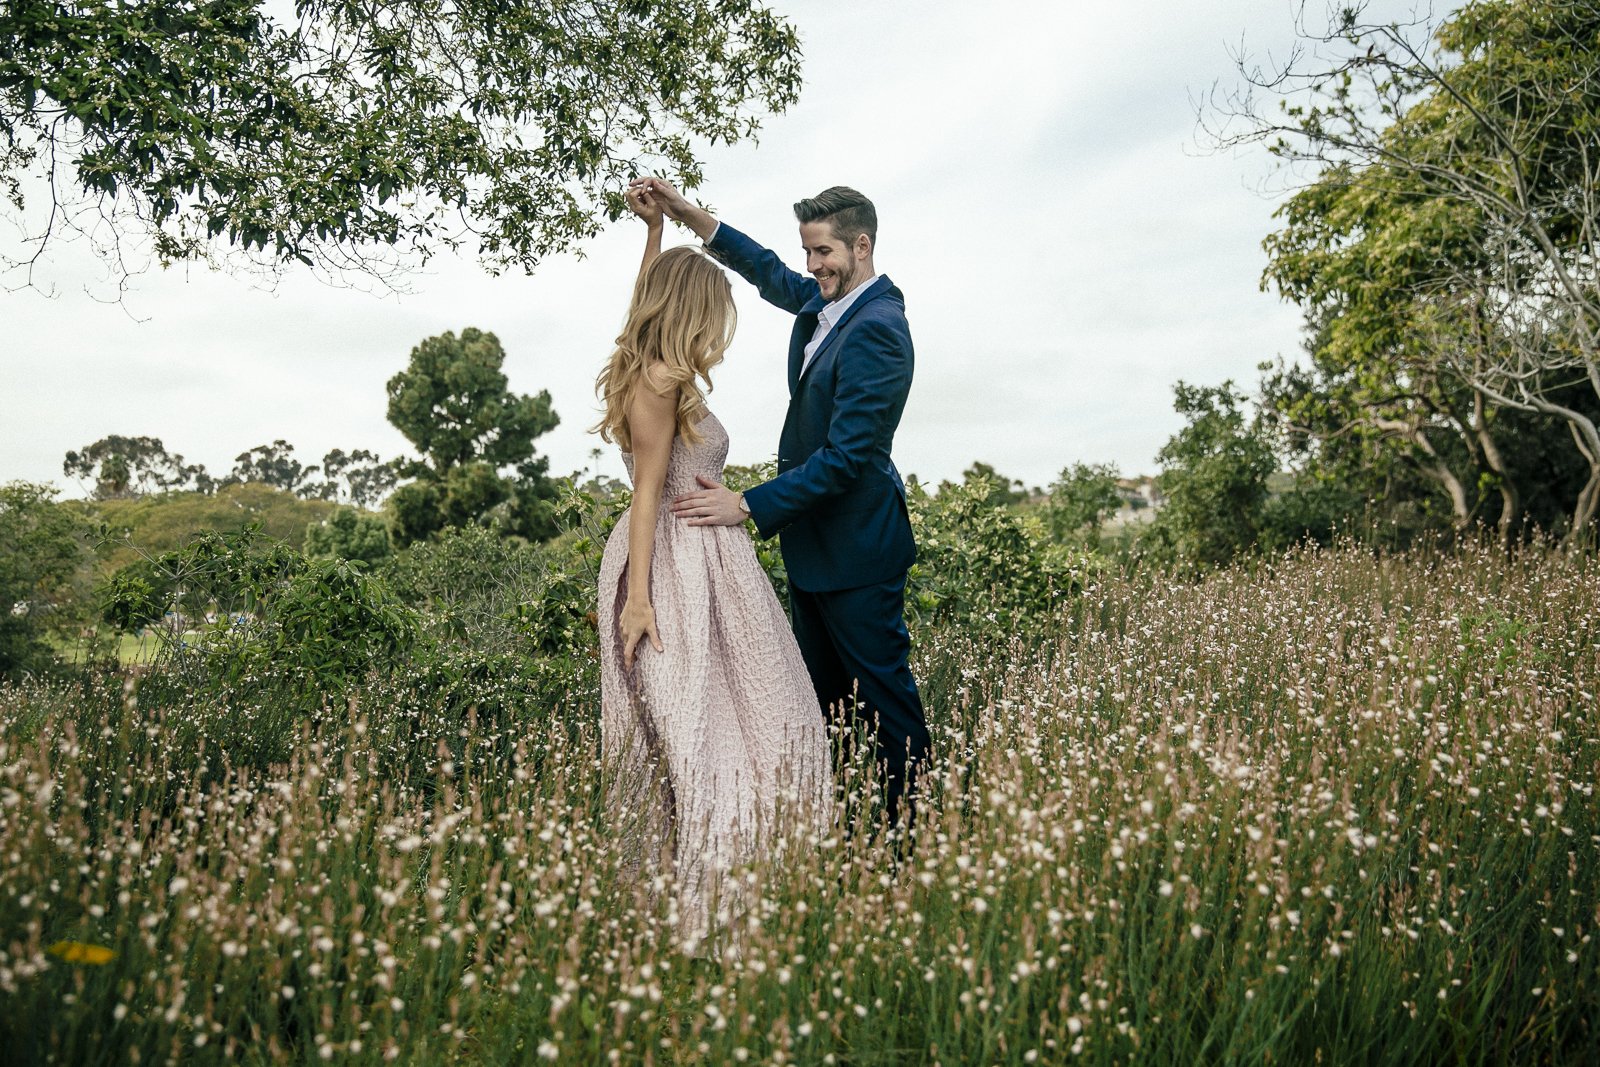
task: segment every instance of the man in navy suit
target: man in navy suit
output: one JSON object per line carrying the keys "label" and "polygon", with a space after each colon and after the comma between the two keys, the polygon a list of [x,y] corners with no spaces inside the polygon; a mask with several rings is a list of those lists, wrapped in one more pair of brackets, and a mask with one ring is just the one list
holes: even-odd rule
{"label": "man in navy suit", "polygon": [[780,439],[776,477],[740,495],[704,477],[701,490],[675,499],[673,513],[692,525],[733,525],[752,518],[761,537],[778,535],[791,586],[792,626],[824,711],[852,709],[876,727],[879,758],[885,772],[887,818],[892,822],[931,744],[920,699],[908,662],[910,643],[903,616],[906,574],[916,555],[903,484],[889,454],[913,376],[913,347],[900,290],[874,269],[877,217],[870,199],[847,187],[834,187],[794,205],[809,278],[787,268],[776,254],[689,202],[669,184],[655,177],[640,180],[670,216],[700,236],[710,253],[755,285],[764,299],[796,316],[788,352],[789,407]]}

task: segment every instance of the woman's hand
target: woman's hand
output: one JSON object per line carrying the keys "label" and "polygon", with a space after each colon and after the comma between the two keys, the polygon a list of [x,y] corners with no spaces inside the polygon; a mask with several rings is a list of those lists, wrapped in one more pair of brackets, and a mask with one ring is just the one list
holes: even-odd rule
{"label": "woman's hand", "polygon": [[629,596],[619,618],[623,644],[623,655],[625,668],[632,670],[636,646],[647,636],[656,652],[665,651],[657,633],[653,607],[648,600],[642,600]]}
{"label": "woman's hand", "polygon": [[685,221],[693,206],[688,201],[671,183],[653,175],[633,180],[629,188],[639,188],[645,191],[655,205],[669,217],[677,221]]}
{"label": "woman's hand", "polygon": [[690,202],[670,183],[656,176],[646,176],[633,179],[629,186],[629,202],[632,203],[632,194],[638,192],[648,195],[650,204],[666,216],[685,225],[704,241],[709,241],[717,229],[717,220],[706,211]]}
{"label": "woman's hand", "polygon": [[663,227],[663,206],[660,199],[655,194],[648,183],[636,182],[625,189],[625,197],[631,210],[652,229]]}

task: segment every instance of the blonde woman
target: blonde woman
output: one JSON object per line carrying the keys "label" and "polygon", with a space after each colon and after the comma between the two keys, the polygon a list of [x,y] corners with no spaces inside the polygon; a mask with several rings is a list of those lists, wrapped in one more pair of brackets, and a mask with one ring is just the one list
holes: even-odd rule
{"label": "blonde woman", "polygon": [[596,386],[605,410],[597,432],[620,447],[633,484],[632,506],[623,514],[605,548],[599,582],[603,748],[620,782],[619,808],[648,819],[645,857],[662,857],[676,875],[680,932],[692,952],[711,930],[713,913],[724,923],[738,915],[737,891],[728,871],[760,847],[781,794],[795,799],[812,818],[823,819],[832,794],[827,737],[806,665],[745,528],[738,526],[691,526],[673,519],[670,501],[698,487],[696,475],[720,480],[728,449],[728,434],[704,403],[710,374],[732,340],[736,318],[729,281],[719,266],[695,246],[661,250],[663,212],[647,188],[629,192],[630,207],[648,224],[645,255],[624,327]]}

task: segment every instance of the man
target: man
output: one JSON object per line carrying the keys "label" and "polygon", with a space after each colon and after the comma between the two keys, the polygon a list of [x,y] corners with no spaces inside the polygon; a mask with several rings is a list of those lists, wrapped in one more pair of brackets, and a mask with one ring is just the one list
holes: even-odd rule
{"label": "man", "polygon": [[824,711],[849,708],[875,725],[879,758],[885,771],[886,815],[892,823],[930,743],[922,705],[908,662],[910,643],[903,616],[906,574],[916,554],[901,479],[889,453],[912,381],[913,349],[901,291],[874,269],[877,221],[871,200],[849,188],[833,187],[794,206],[810,279],[785,267],[776,254],[692,204],[666,181],[641,179],[669,217],[683,223],[705,242],[708,251],[756,286],[764,299],[796,316],[788,353],[789,407],[780,439],[777,477],[740,495],[704,477],[701,490],[675,499],[673,514],[693,525],[735,525],[751,517],[761,537],[778,536],[791,587],[792,626]]}

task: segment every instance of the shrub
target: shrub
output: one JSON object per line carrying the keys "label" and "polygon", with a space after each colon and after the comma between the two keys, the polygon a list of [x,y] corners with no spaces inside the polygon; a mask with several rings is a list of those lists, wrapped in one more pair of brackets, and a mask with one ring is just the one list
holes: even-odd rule
{"label": "shrub", "polygon": [[1268,495],[1268,478],[1277,468],[1276,458],[1259,420],[1248,422],[1241,407],[1246,398],[1235,393],[1231,381],[1216,387],[1192,386],[1181,381],[1175,385],[1175,410],[1189,422],[1161,448],[1158,458],[1163,468],[1157,482],[1167,501],[1155,522],[1145,549],[1200,569],[1222,566],[1237,554],[1255,547],[1261,530],[1263,505]]}
{"label": "shrub", "polygon": [[1300,475],[1287,489],[1268,498],[1263,505],[1261,521],[1261,544],[1266,550],[1280,549],[1309,540],[1323,546],[1331,546],[1342,529],[1348,531],[1363,513],[1363,502],[1358,494],[1341,484],[1311,475]]}
{"label": "shrub", "polygon": [[305,551],[309,556],[361,561],[370,564],[378,563],[392,554],[392,545],[387,525],[381,516],[360,513],[355,508],[341,508],[328,518],[308,524],[305,534]]}
{"label": "shrub", "polygon": [[212,686],[257,678],[285,685],[305,701],[343,692],[371,669],[395,663],[412,645],[417,629],[417,617],[359,563],[326,559],[311,560],[252,526],[234,533],[204,533],[183,548],[119,571],[102,587],[106,619],[126,625],[162,619],[160,663],[192,682]]}
{"label": "shrub", "polygon": [[85,554],[80,525],[70,510],[54,501],[54,488],[20,481],[0,485],[0,678],[50,668],[53,663],[52,637],[59,638],[77,630],[83,621],[72,583]]}
{"label": "shrub", "polygon": [[1063,546],[1050,546],[1038,518],[994,504],[991,487],[980,480],[959,485],[948,484],[934,497],[914,483],[907,497],[919,557],[908,578],[907,615],[912,627],[950,626],[979,637],[1048,628],[1059,601],[1082,589],[1086,581],[1106,566],[1097,556]]}
{"label": "shrub", "polygon": [[1063,469],[1051,487],[1042,507],[1044,521],[1052,537],[1059,542],[1083,545],[1090,548],[1099,548],[1101,526],[1123,505],[1119,490],[1117,468],[1111,465],[1090,465],[1075,463]]}
{"label": "shrub", "polygon": [[418,611],[430,640],[441,645],[459,645],[486,653],[530,656],[567,654],[593,648],[595,588],[584,559],[589,549],[572,537],[539,547],[505,536],[493,527],[449,528],[433,540],[412,545],[389,560],[379,572],[400,599]]}

